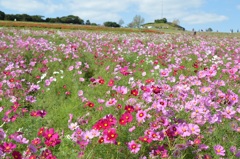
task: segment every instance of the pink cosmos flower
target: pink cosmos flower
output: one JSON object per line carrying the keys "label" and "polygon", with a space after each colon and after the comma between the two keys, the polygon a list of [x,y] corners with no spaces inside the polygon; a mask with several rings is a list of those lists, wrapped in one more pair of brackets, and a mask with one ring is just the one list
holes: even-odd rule
{"label": "pink cosmos flower", "polygon": [[108,86],[111,87],[114,85],[114,80],[112,79],[110,79],[108,83]]}
{"label": "pink cosmos flower", "polygon": [[123,86],[118,86],[115,90],[118,92],[116,93],[123,94],[127,94],[128,90],[127,87]]}
{"label": "pink cosmos flower", "polygon": [[214,77],[217,73],[218,72],[214,69],[211,69],[207,71],[207,76],[212,77]]}
{"label": "pink cosmos flower", "polygon": [[68,126],[71,131],[72,129],[72,131],[78,128],[79,127],[77,123],[76,122],[74,123],[70,123],[70,125]]}
{"label": "pink cosmos flower", "polygon": [[114,143],[116,140],[118,136],[117,132],[116,134],[116,129],[114,128],[110,128],[112,129],[104,130],[103,134],[104,136],[104,143]]}
{"label": "pink cosmos flower", "polygon": [[124,75],[125,76],[129,75],[131,73],[129,72],[128,71],[128,66],[124,66],[124,67],[120,69],[120,73]]}
{"label": "pink cosmos flower", "polygon": [[226,71],[231,75],[234,75],[238,70],[238,69],[234,67],[235,68],[232,68]]}
{"label": "pink cosmos flower", "polygon": [[93,138],[94,138],[94,136],[91,131],[85,131],[87,132],[83,132],[82,137],[82,139],[88,141]]}
{"label": "pink cosmos flower", "polygon": [[56,133],[52,135],[51,138],[45,140],[45,144],[48,146],[53,147],[61,143],[61,139],[59,139],[59,137],[58,133]]}
{"label": "pink cosmos flower", "polygon": [[5,137],[6,139],[6,134],[2,128],[0,128],[0,142],[2,139],[3,141]]}
{"label": "pink cosmos flower", "polygon": [[223,117],[230,119],[233,117],[234,117],[234,116],[236,112],[233,107],[227,106],[223,112],[222,113]]}
{"label": "pink cosmos flower", "polygon": [[117,121],[117,119],[111,114],[109,114],[105,116],[105,120],[106,118],[109,122],[111,126],[112,126],[116,125]]}
{"label": "pink cosmos flower", "polygon": [[220,145],[215,145],[214,148],[215,153],[220,156],[225,156],[225,149]]}
{"label": "pink cosmos flower", "polygon": [[81,90],[78,91],[78,95],[79,97],[83,96],[83,91]]}
{"label": "pink cosmos flower", "polygon": [[188,126],[187,124],[179,124],[177,128],[178,133],[183,137],[186,137],[191,135],[191,131]]}
{"label": "pink cosmos flower", "polygon": [[46,79],[48,80],[45,80],[45,85],[46,87],[50,85],[51,84],[50,80]]}
{"label": "pink cosmos flower", "polygon": [[136,127],[134,126],[130,128],[129,127],[129,132],[133,132],[134,131]]}
{"label": "pink cosmos flower", "polygon": [[235,105],[234,104],[238,103],[238,95],[232,92],[230,92],[229,101],[228,105],[231,106]]}
{"label": "pink cosmos flower", "polygon": [[138,144],[133,140],[132,141],[128,143],[128,147],[132,154],[133,153],[135,154],[138,153],[139,149],[140,151],[141,146],[142,145]]}
{"label": "pink cosmos flower", "polygon": [[37,102],[36,101],[36,97],[32,96],[26,96],[26,101],[30,102],[31,103]]}
{"label": "pink cosmos flower", "polygon": [[167,106],[167,101],[162,99],[158,100],[158,101],[162,110],[163,109]]}
{"label": "pink cosmos flower", "polygon": [[31,143],[31,144],[36,145],[40,144],[41,143],[41,139],[40,138],[36,138],[32,140]]}
{"label": "pink cosmos flower", "polygon": [[202,70],[198,72],[198,76],[199,78],[203,78],[207,76],[205,75],[207,75],[205,70]]}
{"label": "pink cosmos flower", "polygon": [[74,68],[74,66],[71,66],[67,69],[70,71],[72,71]]}
{"label": "pink cosmos flower", "polygon": [[119,120],[119,122],[121,125],[125,125],[130,122],[132,122],[133,117],[132,117],[131,113],[127,112],[126,112],[123,114],[122,115]]}
{"label": "pink cosmos flower", "polygon": [[160,72],[161,77],[167,77],[169,75],[170,71],[167,69],[161,69]]}
{"label": "pink cosmos flower", "polygon": [[115,105],[117,102],[118,101],[114,98],[109,99],[106,103],[106,106],[109,107]]}
{"label": "pink cosmos flower", "polygon": [[4,143],[0,145],[0,149],[4,152],[7,153],[11,153],[16,147],[16,145],[12,143],[10,143],[4,142]]}
{"label": "pink cosmos flower", "polygon": [[146,119],[147,115],[146,111],[140,110],[139,110],[136,115],[136,118],[139,123],[145,122],[145,117]]}
{"label": "pink cosmos flower", "polygon": [[194,124],[188,124],[188,126],[192,134],[199,135],[200,131],[200,129],[198,125]]}
{"label": "pink cosmos flower", "polygon": [[79,80],[80,82],[84,82],[86,80],[84,78],[80,77]]}
{"label": "pink cosmos flower", "polygon": [[108,65],[105,69],[107,72],[109,70],[110,66]]}
{"label": "pink cosmos flower", "polygon": [[69,118],[68,123],[70,123],[72,121],[73,115],[74,114],[69,114]]}

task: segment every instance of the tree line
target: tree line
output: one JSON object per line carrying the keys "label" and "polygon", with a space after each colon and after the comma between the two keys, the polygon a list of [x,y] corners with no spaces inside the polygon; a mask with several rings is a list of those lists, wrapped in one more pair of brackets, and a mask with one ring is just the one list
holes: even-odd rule
{"label": "tree line", "polygon": [[0,11],[0,20],[18,21],[38,22],[42,22],[57,23],[61,23],[76,24],[97,25],[96,23],[91,23],[90,20],[86,20],[86,22],[82,19],[77,16],[71,15],[59,17],[53,18],[48,18],[44,19],[44,16],[38,15],[19,14],[6,14],[2,11]]}
{"label": "tree line", "polygon": [[[2,11],[0,11],[0,20],[17,21],[21,21],[36,22],[40,22],[59,23],[73,24],[88,25],[98,25],[95,23],[91,23],[90,20],[86,20],[86,22],[84,22],[84,20],[77,16],[73,15],[64,16],[60,17],[52,18],[44,18],[44,16],[38,15],[19,14],[6,14]],[[133,28],[140,28],[140,27],[144,22],[144,17],[143,19],[140,15],[136,15],[133,19],[133,21],[127,25],[128,27]],[[124,23],[124,22],[121,18],[117,24],[117,22],[107,21],[103,23],[104,26],[109,27],[121,27]]]}

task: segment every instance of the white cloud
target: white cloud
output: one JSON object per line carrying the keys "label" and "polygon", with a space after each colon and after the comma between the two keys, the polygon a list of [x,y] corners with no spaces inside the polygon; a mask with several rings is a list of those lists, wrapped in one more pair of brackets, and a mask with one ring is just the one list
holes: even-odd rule
{"label": "white cloud", "polygon": [[[111,0],[109,3],[109,0],[44,0],[4,0],[0,0],[0,8],[3,8],[14,11],[17,11],[21,13],[34,14],[44,14],[44,16],[49,17],[49,13],[50,14],[58,13],[58,15],[62,16],[70,14],[76,15],[85,20],[89,19],[91,22],[95,22],[100,23],[106,21],[117,21],[121,18],[125,20],[125,19],[129,19],[130,16],[139,15],[143,15],[147,22],[153,21],[153,20],[161,18],[163,12],[163,17],[165,17],[170,21],[174,19],[178,19],[188,24],[198,24],[216,22],[225,20],[228,18],[225,16],[206,12],[201,8],[208,0],[193,0],[189,1],[183,0],[123,0]],[[128,16],[122,17],[123,14]],[[240,5],[238,7],[240,10]]]}
{"label": "white cloud", "polygon": [[1,7],[9,10],[16,11],[23,13],[28,13],[26,14],[32,13],[34,13],[33,14],[37,12],[44,13],[52,13],[63,8],[63,5],[59,4],[54,4],[52,3],[48,0],[41,0],[43,1],[35,0],[30,0],[32,1],[26,0],[2,0],[4,1],[0,1],[0,5]]}
{"label": "white cloud", "polygon": [[226,16],[222,15],[213,14],[209,13],[201,13],[197,14],[192,14],[187,16],[183,18],[183,21],[188,23],[191,24],[205,24],[213,22],[219,22],[224,21],[228,19]]}
{"label": "white cloud", "polygon": [[159,1],[155,0],[144,0],[139,4],[139,8],[141,12],[145,13],[150,16],[154,19],[161,18],[161,17],[163,13],[163,17],[165,17],[169,20],[178,19],[188,24],[204,24],[214,22],[218,22],[226,20],[228,18],[225,16],[212,13],[202,13],[201,10],[202,5],[207,1],[203,0],[199,0],[183,1],[179,2],[179,0],[163,0]]}
{"label": "white cloud", "polygon": [[89,20],[93,22],[97,21],[100,22],[100,21],[104,22],[105,21],[116,21],[116,22],[121,18],[120,14],[126,10],[127,10],[128,6],[127,0],[123,0],[124,3],[119,3],[119,1],[117,0],[111,0],[111,2],[110,4],[108,0],[97,0],[99,1],[93,0],[88,0],[87,4],[86,2],[85,4],[84,0],[69,0],[68,6],[72,13],[73,14],[79,16],[80,18],[87,19],[91,19]]}
{"label": "white cloud", "polygon": [[121,17],[116,13],[111,13],[103,11],[87,11],[89,12],[83,11],[85,12],[79,11],[75,11],[77,12],[73,12],[73,15],[76,15],[85,20],[90,20],[92,22],[97,22],[95,21],[99,22],[112,21],[118,22]]}

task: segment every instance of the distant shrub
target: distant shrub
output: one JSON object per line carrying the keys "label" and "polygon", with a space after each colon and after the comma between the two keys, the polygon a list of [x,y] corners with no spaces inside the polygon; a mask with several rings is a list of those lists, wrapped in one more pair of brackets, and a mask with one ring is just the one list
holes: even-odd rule
{"label": "distant shrub", "polygon": [[167,19],[165,18],[161,18],[163,19],[157,19],[153,22],[158,23],[167,23]]}
{"label": "distant shrub", "polygon": [[114,22],[106,21],[108,22],[104,22],[104,26],[109,27],[120,27],[120,25],[115,22]]}

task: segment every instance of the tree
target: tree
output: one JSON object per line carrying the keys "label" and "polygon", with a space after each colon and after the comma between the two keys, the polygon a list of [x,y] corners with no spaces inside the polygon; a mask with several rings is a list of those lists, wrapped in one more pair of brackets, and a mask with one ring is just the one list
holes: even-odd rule
{"label": "tree", "polygon": [[180,23],[180,21],[178,19],[174,19],[172,23],[174,25],[179,25]]}
{"label": "tree", "polygon": [[43,22],[45,20],[41,19],[45,16],[37,15],[32,15],[34,16],[30,16],[32,17],[32,21],[37,22]]}
{"label": "tree", "polygon": [[124,22],[121,18],[118,23],[121,27],[124,23]]}
{"label": "tree", "polygon": [[32,21],[32,17],[30,15],[26,14],[22,14],[21,16],[20,14],[21,20],[22,21]]}
{"label": "tree", "polygon": [[91,23],[92,26],[97,26],[97,24],[95,23]]}
{"label": "tree", "polygon": [[16,17],[16,16],[12,14],[5,14],[5,16],[4,20],[8,20],[12,21],[17,18]]}
{"label": "tree", "polygon": [[133,21],[127,26],[131,26],[135,27],[140,28],[140,27],[144,22],[145,21],[144,18],[143,19],[140,15],[136,15],[133,19]]}
{"label": "tree", "polygon": [[115,22],[114,22],[106,21],[108,22],[104,22],[104,26],[109,27],[120,27],[120,25]]}
{"label": "tree", "polygon": [[211,28],[206,29],[207,32],[212,32],[214,30]]}
{"label": "tree", "polygon": [[5,18],[5,13],[1,11],[0,12],[0,20],[4,20]]}
{"label": "tree", "polygon": [[129,28],[133,28],[134,26],[133,22],[132,22],[127,25]]}
{"label": "tree", "polygon": [[163,19],[157,19],[153,22],[158,23],[167,23],[167,19],[165,18],[161,18]]}
{"label": "tree", "polygon": [[91,24],[90,20],[86,20],[86,24],[85,22],[86,25],[91,25]]}

